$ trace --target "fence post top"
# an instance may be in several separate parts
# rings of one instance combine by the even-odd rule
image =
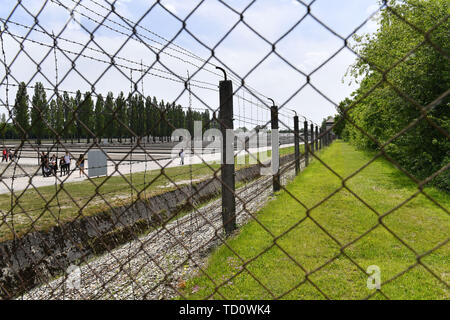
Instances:
[[[216,70],[217,69],[223,72],[224,74],[224,81],[227,81],[227,75],[226,71],[222,68],[218,66],[216,66]]]

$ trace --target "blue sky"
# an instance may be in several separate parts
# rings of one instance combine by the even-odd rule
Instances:
[[[152,73],[144,76],[138,87],[146,95],[151,95],[169,101],[176,100],[186,108],[189,103],[189,94],[183,92],[184,84],[157,76],[179,79],[186,77],[187,72],[194,74],[203,63],[190,53],[207,60],[212,53],[206,46],[212,49],[239,20],[240,16],[216,0],[206,0],[192,13],[201,0],[161,0],[163,7],[150,0],[119,0],[115,2],[116,13],[134,22],[140,20],[139,25],[147,29],[136,28],[140,39],[129,41],[121,48],[131,31],[123,20],[114,13],[110,14],[104,24],[118,31],[114,31],[104,26],[100,27],[94,20],[101,21],[108,11],[100,6],[111,7],[106,0],[83,0],[76,6],[78,0],[49,0],[41,11],[44,1],[23,0],[22,3],[30,12],[19,6],[11,13],[18,3],[9,0],[0,7],[0,18],[32,26],[34,19],[30,14],[35,15],[40,11],[38,18],[40,25],[49,33],[53,32],[58,35],[70,19],[70,10],[75,8],[75,21],[70,22],[60,37],[84,44],[89,42],[90,36],[86,29],[94,34],[95,43],[91,42],[84,51],[85,55],[107,62],[110,56],[116,53],[118,57],[138,62],[137,64],[116,59],[117,63],[140,70],[140,61],[146,66],[153,65]],[[355,89],[354,84],[349,87],[350,79],[344,77],[349,67],[355,60],[355,55],[345,48],[325,65],[311,75],[311,82],[329,101],[309,85],[297,92],[306,83],[306,77],[294,69],[273,53],[253,71],[248,74],[271,50],[271,44],[277,41],[308,12],[306,6],[295,0],[257,0],[244,12],[244,21],[265,39],[240,22],[214,51],[220,62],[213,58],[205,68],[195,74],[193,84],[214,89],[221,77],[213,65],[224,65],[238,75],[235,79],[246,76],[246,83],[263,95],[274,99],[278,105],[284,105],[281,120],[287,122],[285,115],[292,114],[288,109],[293,109],[316,122],[336,112],[333,103],[338,103]],[[276,44],[276,52],[303,73],[309,74],[343,47],[343,41],[314,20],[312,16],[308,16],[287,35]],[[73,53],[57,51],[58,75],[61,90],[88,91],[94,83],[96,93],[130,91],[131,74],[128,68],[108,68],[109,64],[82,57],[76,60],[76,71],[70,71],[71,63],[67,57],[76,58]],[[46,87],[52,87],[55,80],[55,61],[53,53],[48,47],[25,41],[24,47],[29,56],[21,52],[17,41],[31,30],[9,23],[8,30],[15,35],[3,34],[7,64],[16,58],[10,70],[15,79],[10,78],[9,83],[42,81]],[[315,0],[310,6],[311,14],[345,39],[378,8],[377,0]],[[236,126],[252,127],[251,123],[269,120],[269,112],[235,97]],[[193,86],[192,106],[201,109],[208,107],[216,109],[218,104],[218,95],[215,91]],[[27,37],[51,46],[52,40],[39,26]],[[252,1],[226,0],[227,5],[241,13]],[[60,39],[57,44],[61,49],[78,53],[83,47]],[[160,56],[161,63],[156,62],[155,51],[159,51],[165,42],[162,38],[171,39],[178,34],[173,43],[178,46],[168,46]],[[358,34],[374,32],[378,25],[372,19],[359,30]],[[5,102],[5,74],[3,66],[0,73],[3,82],[0,88],[0,97]],[[259,100],[246,91],[240,90],[237,95],[254,102]],[[187,28],[199,41],[182,29],[182,20],[186,20]],[[36,74],[36,66],[30,58],[41,63],[41,73]],[[142,74],[135,70],[132,75],[135,82]],[[9,100],[13,100],[15,88],[9,90]],[[257,97],[269,104],[263,96]],[[166,73],[173,72],[176,76]]]

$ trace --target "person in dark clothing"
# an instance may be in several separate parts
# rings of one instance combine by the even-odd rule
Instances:
[[[51,158],[50,163],[50,167],[52,174],[56,176],[57,174],[58,166],[57,159],[56,155],[53,155]]]
[[[84,172],[85,160],[83,154],[80,154],[80,155],[77,161],[77,166],[78,166],[80,170],[80,176],[79,174],[80,178],[83,173],[84,175]]]
[[[66,166],[64,158],[64,156],[62,156],[59,160],[60,172],[60,176],[61,178],[64,174],[65,175],[66,170]]]
[[[12,162],[14,160],[15,154],[11,151],[13,150],[9,150],[8,156],[10,161]]]
[[[45,176],[45,170],[44,170],[47,164],[47,157],[45,153],[43,152],[41,153],[40,162],[42,171],[42,175]]]

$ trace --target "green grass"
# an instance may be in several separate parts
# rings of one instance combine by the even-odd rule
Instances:
[[[351,259],[365,270],[372,265],[380,266],[383,283],[416,264],[416,255],[405,246],[381,225],[344,249],[345,255],[339,255],[340,247],[351,242],[378,224],[378,216],[347,190],[343,189],[334,194],[342,185],[342,181],[318,161],[314,162],[288,186],[287,190],[308,207],[311,218],[306,218],[306,210],[286,192],[282,191],[257,214],[258,223],[254,221],[243,227],[238,234],[227,242],[232,251],[224,245],[216,249],[210,257],[205,270],[208,276],[202,273],[187,282],[183,295],[189,299],[203,299],[209,297],[216,299],[272,299],[277,296],[286,299],[322,299],[326,298],[313,286],[315,285],[328,297],[334,299],[362,299],[374,293],[373,299],[384,299],[383,295],[367,288],[367,275],[355,266]],[[446,213],[423,195],[419,195],[382,219],[386,226],[420,255],[436,247],[447,239],[450,231],[450,219]],[[380,214],[385,214],[403,202],[417,191],[416,185],[386,160],[378,159],[345,183],[350,189]],[[419,264],[392,281],[382,286],[382,292],[392,299],[449,299],[449,289]],[[371,160],[374,154],[355,150],[352,146],[339,141],[320,153],[321,159],[343,177],[349,176]],[[426,266],[448,284],[450,277],[450,248],[447,244],[420,259]],[[450,198],[448,194],[432,188],[424,188],[426,192],[445,208],[449,208]],[[305,280],[305,273],[298,264],[310,272],[317,269],[308,278],[314,285]],[[321,226],[341,244],[336,243],[317,224]],[[259,223],[265,226],[267,232]]]
[[[96,178],[92,179],[93,183],[87,180],[79,182],[65,183],[63,188],[55,198],[56,191],[61,187],[50,186],[35,188],[30,187],[22,196],[22,191],[16,191],[15,196],[20,198],[14,200],[13,211],[11,216],[11,194],[0,194],[0,214],[6,218],[0,221],[0,241],[13,239],[12,226],[19,237],[29,232],[47,230],[54,226],[69,222],[82,216],[90,216],[107,210],[111,208],[126,205],[137,199],[137,193],[141,192],[140,197],[145,198],[172,190],[176,188],[170,181],[171,180],[180,185],[190,183],[191,171],[193,181],[205,180],[211,178],[214,170],[218,170],[221,165],[210,163],[210,168],[204,164],[187,165],[182,167],[166,168],[163,176],[160,170],[154,170],[117,176]],[[280,149],[280,156],[294,152],[293,147]],[[235,165],[237,170],[249,165],[248,154],[245,163]],[[236,162],[244,157],[239,155]]]

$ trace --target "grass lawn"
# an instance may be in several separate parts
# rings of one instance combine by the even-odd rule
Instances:
[[[378,223],[378,216],[347,190],[343,189],[331,196],[333,192],[342,187],[342,181],[318,161],[314,162],[288,186],[287,190],[306,206],[312,219],[306,216],[306,209],[283,190],[257,216],[259,223],[253,221],[242,228],[227,244],[232,250],[223,245],[215,250],[210,257],[205,270],[209,277],[201,273],[196,277],[188,280],[182,294],[189,299],[202,299],[210,297],[217,299],[326,299],[361,299],[373,294],[372,299],[384,299],[383,294],[367,288],[368,276],[355,265],[352,260],[361,266],[364,270],[373,265],[379,266],[381,272],[382,292],[391,299],[450,299],[448,287],[439,281],[421,265],[417,265],[392,281],[388,281],[417,263],[415,254]],[[425,253],[446,241],[450,233],[450,219],[447,213],[422,195],[419,195],[382,219],[386,226],[420,255]],[[378,159],[345,183],[349,188],[382,216],[416,193],[418,187],[385,159]],[[372,159],[374,154],[358,151],[346,143],[338,141],[320,153],[320,158],[343,177],[347,177]],[[450,278],[450,247],[448,243],[421,258],[422,263],[448,284]],[[450,200],[449,194],[430,187],[424,190],[448,211]],[[307,270],[311,283],[305,279],[305,273],[298,264]],[[376,226],[378,226],[355,242],[348,244]],[[340,254],[340,248],[347,244],[344,254]],[[340,244],[332,240],[325,232],[333,236]],[[329,196],[328,200],[317,205]]]
[[[213,171],[205,164],[190,165],[164,169],[165,176],[158,170],[128,174],[122,176],[103,177],[91,179],[94,183],[87,180],[79,182],[64,183],[64,190],[60,190],[56,198],[55,193],[61,186],[51,186],[35,188],[30,187],[21,197],[22,191],[14,192],[19,199],[14,201],[13,212],[11,216],[11,194],[0,194],[0,215],[5,217],[0,222],[0,241],[14,238],[11,230],[12,224],[17,235],[20,236],[32,231],[45,230],[53,226],[71,221],[81,216],[89,216],[109,209],[113,207],[129,204],[137,198],[137,193],[145,189],[141,194],[141,199],[177,188],[170,181],[174,181],[178,186],[189,183],[191,178],[191,171],[193,182],[213,177]],[[295,152],[293,147],[279,149],[281,156]],[[247,155],[244,162],[236,165],[236,170],[248,166],[249,156]],[[220,164],[209,164],[215,171],[220,168]],[[239,155],[236,160],[243,159],[245,155]],[[268,156],[272,155],[269,150]]]

